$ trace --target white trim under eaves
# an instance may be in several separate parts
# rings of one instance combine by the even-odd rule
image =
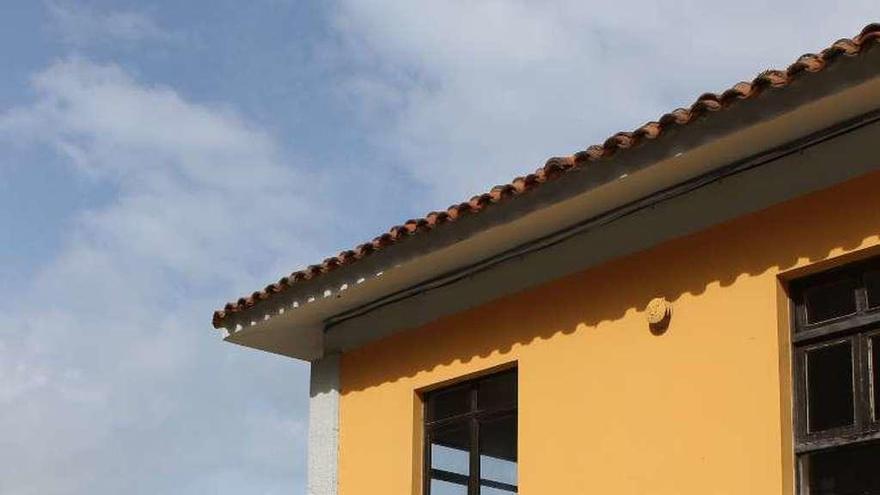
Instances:
[[[596,229],[669,200],[679,197],[718,181],[747,171],[795,153],[800,153],[809,148],[825,141],[860,128],[880,122],[880,111],[873,112],[797,141],[715,170],[644,198],[604,213],[598,217],[588,219],[563,230],[512,249],[464,268],[380,299],[329,318],[326,322],[328,329],[342,322],[373,311],[378,308],[452,283],[513,259],[535,252],[543,250],[591,230]]]
[[[630,158],[600,162],[584,170],[584,178],[617,172],[612,178],[567,199],[553,203],[550,199],[517,217],[516,202],[496,208],[509,216],[493,223],[491,210],[474,216],[474,222],[488,222],[471,235],[433,250],[429,245],[421,252],[407,252],[406,247],[353,264],[351,270],[323,276],[305,292],[290,289],[288,295],[282,294],[232,318],[233,328],[225,340],[243,345],[307,360],[317,359],[326,352],[350,349],[387,333],[422,323],[424,319],[399,318],[387,298],[422,285],[416,292],[424,303],[424,285],[442,276],[452,276],[475,263],[495,263],[492,259],[504,258],[511,248],[557,235],[590,219],[625,210],[631,205],[681,184],[703,177],[760,155],[779,161],[780,147],[802,141],[804,137],[836,126],[865,113],[865,102],[880,102],[880,78],[872,77],[865,82],[796,106],[747,126],[730,124],[735,130],[713,130],[689,147],[682,145],[683,151],[649,163],[632,163]],[[820,172],[817,178],[806,178],[799,190],[769,190],[763,204],[768,205],[821,186],[810,182],[829,176]],[[435,318],[463,308],[462,304],[435,298],[430,311],[420,312]],[[529,285],[515,284],[500,286],[485,285],[480,297],[468,302],[487,301],[508,293],[510,287],[524,288]],[[602,246],[595,251],[605,252],[604,259],[625,254],[629,246],[645,244],[630,243],[623,247]],[[837,165],[832,174],[838,183],[851,171]],[[747,107],[748,101],[743,103],[743,112],[769,112],[767,105]],[[559,181],[559,189],[582,179],[575,178]],[[748,114],[735,114],[736,109],[730,109],[730,119],[745,118]],[[615,229],[620,219],[615,219],[601,228]],[[433,232],[422,237],[440,239],[445,234]],[[685,139],[683,135],[669,137],[671,144]],[[383,327],[377,334],[363,329],[375,326]],[[797,88],[788,88],[787,94],[797,96]],[[329,331],[323,331],[328,321],[335,323]],[[551,190],[557,185],[549,184],[539,189]],[[629,154],[635,158],[640,150],[632,150]],[[862,132],[850,130],[845,136]],[[703,132],[695,126],[690,132]],[[537,190],[534,198],[542,198]]]
[[[609,260],[638,252],[672,239],[694,233],[712,226],[845,181],[869,172],[880,170],[880,160],[875,145],[880,139],[880,121],[875,113],[870,119],[844,132],[754,166],[740,169],[730,175],[723,175],[681,194],[665,196],[661,201],[630,209],[607,222],[601,221],[562,239],[553,239],[528,251],[492,260],[488,264],[423,287],[416,287],[404,297],[378,302],[354,314],[344,315],[325,331],[325,348],[345,352],[405,329],[417,327],[426,323],[600,264]]]

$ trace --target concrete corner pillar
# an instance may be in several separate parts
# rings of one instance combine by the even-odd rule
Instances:
[[[337,495],[338,473],[339,397],[340,382],[339,375],[339,354],[331,354],[311,363],[310,376],[309,423],[308,440],[308,485],[307,495]]]

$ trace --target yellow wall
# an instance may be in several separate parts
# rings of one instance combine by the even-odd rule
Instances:
[[[415,330],[407,331],[342,356],[340,418],[340,494],[345,495],[418,493],[420,440],[418,390],[514,361],[519,369],[519,482],[523,494],[789,494],[792,480],[787,343],[787,304],[779,273],[799,273],[873,253],[880,240],[880,172],[769,209],[436,322]],[[664,296],[675,305],[671,323],[664,335],[651,334],[642,310],[654,296]]]

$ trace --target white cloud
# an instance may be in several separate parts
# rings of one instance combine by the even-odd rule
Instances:
[[[784,67],[805,51],[822,49],[839,37],[853,35],[880,12],[873,0],[830,5],[823,2],[628,1],[614,2],[490,0],[483,2],[455,1],[426,4],[404,0],[342,1],[338,4],[337,25],[345,40],[354,76],[343,86],[368,114],[365,127],[379,145],[398,157],[415,176],[435,191],[430,207],[441,207],[535,169],[551,156],[571,153],[601,141],[616,131],[631,129],[678,106],[689,104],[702,92],[721,90],[770,66]]]
[[[233,471],[235,479],[211,493],[269,492],[302,483],[305,380],[303,365],[221,343],[219,335],[209,330],[210,310],[223,299],[268,281],[277,260],[287,260],[291,266],[318,258],[317,241],[303,236],[314,222],[326,221],[316,177],[287,161],[275,138],[228,111],[186,100],[169,88],[139,82],[116,66],[72,59],[55,63],[34,77],[35,102],[0,113],[0,141],[55,148],[80,175],[109,191],[109,200],[93,210],[77,213],[61,253],[42,268],[29,286],[7,296],[0,305],[0,492],[20,494],[89,493],[165,493],[192,484],[195,489],[213,486],[212,478]],[[282,388],[284,396],[270,395]]]
[[[175,37],[172,33],[162,28],[149,16],[143,12],[133,11],[101,11],[83,3],[58,0],[48,0],[45,4],[53,27],[65,42],[77,46],[122,42],[129,43],[147,41],[169,41]]]

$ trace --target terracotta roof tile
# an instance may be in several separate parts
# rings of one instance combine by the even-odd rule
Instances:
[[[854,39],[840,39],[819,53],[802,55],[785,70],[767,70],[760,73],[750,82],[740,82],[719,94],[705,92],[688,108],[680,108],[663,115],[656,121],[649,122],[630,132],[618,132],[599,145],[593,145],[570,156],[550,158],[545,165],[531,174],[513,179],[512,183],[495,186],[489,192],[473,197],[468,201],[452,205],[445,211],[429,213],[423,218],[409,220],[376,237],[372,240],[302,270],[296,271],[259,291],[226,304],[224,308],[213,312],[213,326],[220,329],[231,314],[246,310],[294,285],[350,264],[412,236],[431,231],[437,226],[456,221],[466,215],[479,212],[495,204],[530,191],[544,183],[558,178],[593,161],[600,160],[659,137],[670,127],[686,125],[705,114],[720,111],[739,101],[755,97],[768,88],[784,88],[803,74],[819,72],[839,57],[860,55],[880,41],[880,24],[869,24]]]

